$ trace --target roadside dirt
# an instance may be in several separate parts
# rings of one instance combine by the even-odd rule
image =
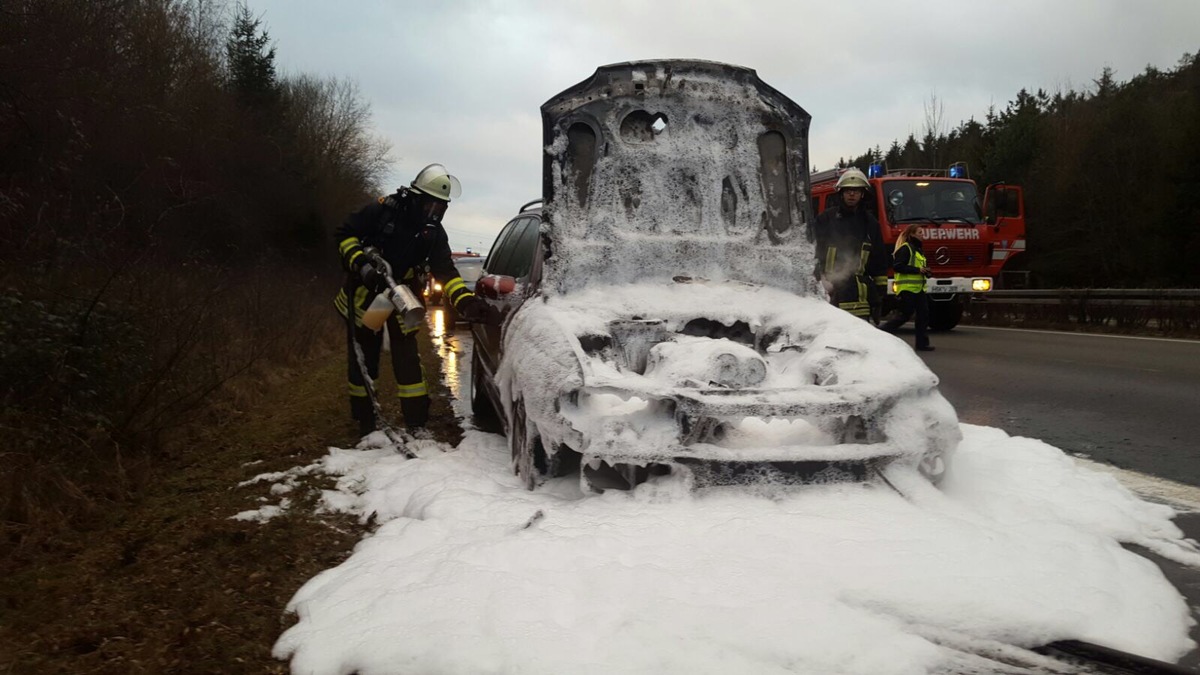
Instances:
[[[269,496],[265,485],[236,487],[256,475],[309,464],[326,454],[328,446],[353,447],[357,435],[345,409],[345,358],[340,350],[277,380],[254,406],[224,410],[211,425],[185,441],[174,462],[157,467],[157,479],[140,493],[136,501],[117,507],[91,531],[72,534],[19,554],[0,569],[0,673],[286,673],[288,666],[269,655],[275,639],[295,620],[283,610],[302,583],[345,559],[367,528],[349,517],[314,516],[311,499],[298,497],[290,511],[265,523],[230,520],[234,514],[261,506],[260,497]],[[462,433],[450,409],[447,390],[435,381],[430,430],[436,439],[457,444]],[[423,331],[421,348],[426,373],[440,373],[439,357]],[[384,408],[399,422],[398,406],[389,399]],[[385,355],[383,384],[392,383]]]

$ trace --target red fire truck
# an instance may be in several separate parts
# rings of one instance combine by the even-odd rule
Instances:
[[[987,186],[981,199],[975,182],[970,179],[965,163],[957,163],[946,169],[908,169],[888,170],[881,164],[870,165],[867,174],[871,189],[863,202],[878,219],[885,248],[890,253],[899,234],[909,223],[920,223],[925,252],[933,275],[926,283],[931,302],[930,325],[935,330],[949,330],[958,324],[967,302],[1004,284],[1002,272],[1011,272],[1022,266],[1025,248],[1025,219],[1021,187],[999,183]],[[818,213],[836,204],[835,182],[845,168],[813,173],[811,177],[813,213]],[[885,314],[897,305],[893,282],[889,281],[884,308]]]

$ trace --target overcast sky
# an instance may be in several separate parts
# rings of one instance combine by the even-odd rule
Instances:
[[[407,184],[423,165],[440,161],[463,182],[463,195],[450,208],[445,221],[453,248],[488,249],[497,231],[523,202],[541,196],[540,105],[556,93],[590,76],[598,65],[634,60],[689,57],[752,67],[764,81],[792,98],[812,115],[809,165],[827,169],[839,159],[923,130],[931,96],[942,104],[948,129],[972,116],[982,120],[990,104],[1002,108],[1020,89],[1087,90],[1107,65],[1121,82],[1151,66],[1173,68],[1184,53],[1200,52],[1200,0],[1008,0],[1000,4],[976,0],[901,2],[895,0],[730,2],[669,0],[591,2],[506,0],[463,2],[247,0],[275,42],[280,72],[354,78],[373,110],[376,132],[391,142],[394,165],[386,188]]]

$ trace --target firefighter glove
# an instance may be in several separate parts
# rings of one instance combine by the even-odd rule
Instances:
[[[882,291],[872,286],[868,286],[867,295],[870,322],[875,325],[879,325],[881,318],[881,307],[882,303],[880,295]]]
[[[360,268],[360,274],[364,286],[370,291],[374,293],[379,293],[386,289],[388,284],[385,273],[382,268],[377,267],[373,262],[365,262]]]
[[[502,322],[499,311],[485,301],[472,295],[462,299],[457,306],[457,310],[468,322],[498,325]]]
[[[362,257],[363,265],[371,265],[378,271],[382,273],[388,269],[387,263],[378,249],[372,248],[366,248]]]

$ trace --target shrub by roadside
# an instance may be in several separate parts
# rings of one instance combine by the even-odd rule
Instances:
[[[344,345],[332,339],[303,361],[287,367],[253,389],[224,397],[146,474],[152,478],[129,499],[106,506],[85,529],[68,529],[36,546],[24,546],[0,564],[0,671],[22,673],[287,672],[286,664],[271,659],[269,648],[292,619],[283,613],[287,602],[303,582],[346,558],[367,527],[345,517],[313,516],[314,489],[297,488],[292,509],[265,523],[234,521],[229,516],[260,505],[261,488],[236,486],[255,475],[309,464],[325,454],[329,444],[350,448],[357,439],[346,410]],[[455,442],[459,434],[443,385],[434,383],[433,431],[440,441]],[[439,357],[422,334],[422,356],[427,373],[439,373]],[[319,330],[339,334],[340,326],[330,312]],[[386,409],[395,417],[395,401],[387,400]]]

